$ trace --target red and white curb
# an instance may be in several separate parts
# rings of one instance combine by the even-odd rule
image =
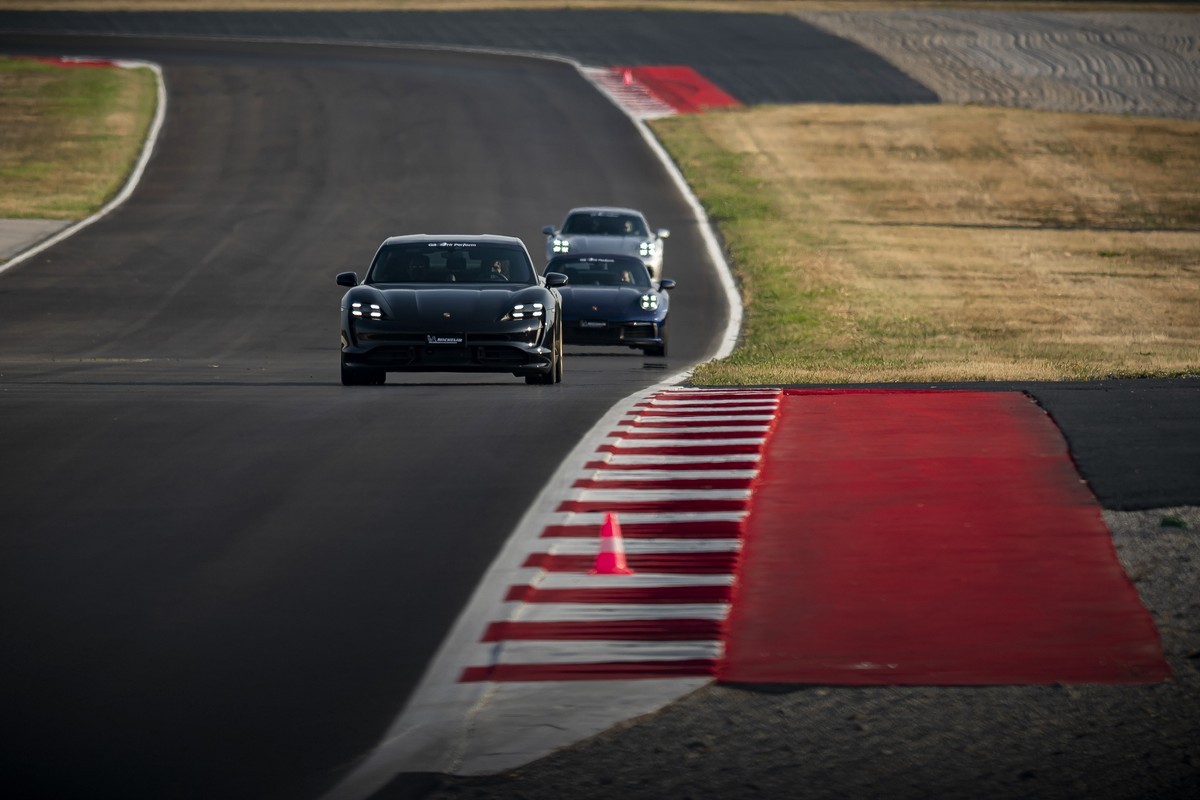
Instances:
[[[655,119],[676,115],[676,111],[671,105],[658,98],[651,90],[634,79],[629,71],[616,69],[609,67],[581,67],[581,72],[597,87],[630,115],[641,120]]]
[[[487,660],[464,669],[461,680],[497,682],[666,677],[711,677],[723,652],[722,624],[727,614],[741,544],[740,534],[759,460],[778,405],[779,392],[666,390],[633,408],[584,466],[522,564],[533,570],[526,581],[509,587],[481,639],[497,645],[486,653]],[[608,512],[618,518],[632,575],[590,574],[598,549],[600,525]]]
[[[710,682],[724,652],[723,629],[736,579],[742,532],[762,453],[775,420],[781,396],[778,390],[661,389],[609,414],[574,452],[498,558],[405,709],[378,748],[327,799],[364,798],[401,772],[437,772],[461,775],[491,774],[525,764],[632,718],[648,714]],[[607,513],[616,514],[631,575],[591,574],[599,548],[599,531]]]

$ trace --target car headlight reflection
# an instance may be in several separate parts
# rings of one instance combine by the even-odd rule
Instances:
[[[512,308],[503,318],[504,321],[514,321],[525,320],[544,317],[544,305],[541,303],[527,303],[523,304],[516,304]]]
[[[552,253],[568,253],[570,248],[570,244],[569,240],[563,238],[555,237],[552,241]]]
[[[659,306],[659,299],[657,294],[645,294],[640,297],[640,307],[644,310],[656,310]]]
[[[351,305],[351,316],[358,318],[383,319],[383,315],[381,306],[377,304],[365,304],[361,302],[353,302]]]

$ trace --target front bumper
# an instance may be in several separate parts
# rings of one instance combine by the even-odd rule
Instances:
[[[565,320],[564,325],[564,342],[568,344],[582,345],[648,347],[662,345],[665,320],[659,321],[636,320],[599,322],[583,320]]]
[[[353,327],[353,335],[344,327],[342,333],[342,359],[346,366],[398,372],[484,372],[509,373],[520,376],[543,374],[553,369],[553,350],[538,340],[542,333],[540,327],[486,332],[419,332],[394,330],[385,323],[359,323]]]

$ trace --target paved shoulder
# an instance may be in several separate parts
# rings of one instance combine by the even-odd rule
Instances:
[[[1078,111],[1200,119],[1200,70],[1196,69],[1196,54],[1200,47],[1200,15],[1192,13],[1124,12],[1017,13],[1005,11],[907,9],[903,10],[824,11],[796,12],[802,20],[870,49],[936,92],[945,102],[986,104],[1058,111]]]

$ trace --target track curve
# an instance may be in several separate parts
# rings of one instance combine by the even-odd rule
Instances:
[[[5,274],[0,291],[0,366],[4,541],[2,589],[8,657],[4,673],[10,770],[53,796],[315,797],[373,745],[404,700],[487,565],[566,452],[614,402],[715,351],[729,310],[691,211],[632,123],[566,64],[532,59],[391,48],[4,36],[4,48],[153,59],[163,66],[171,111],[140,187],[125,205],[94,225]],[[436,376],[392,377],[384,388],[346,389],[336,384],[336,271],[363,266],[383,236],[400,232],[501,232],[522,236],[536,255],[542,227],[584,201],[632,205],[672,232],[666,274],[677,279],[672,358],[647,360],[633,351],[571,352],[561,387],[530,387],[513,377]]]

